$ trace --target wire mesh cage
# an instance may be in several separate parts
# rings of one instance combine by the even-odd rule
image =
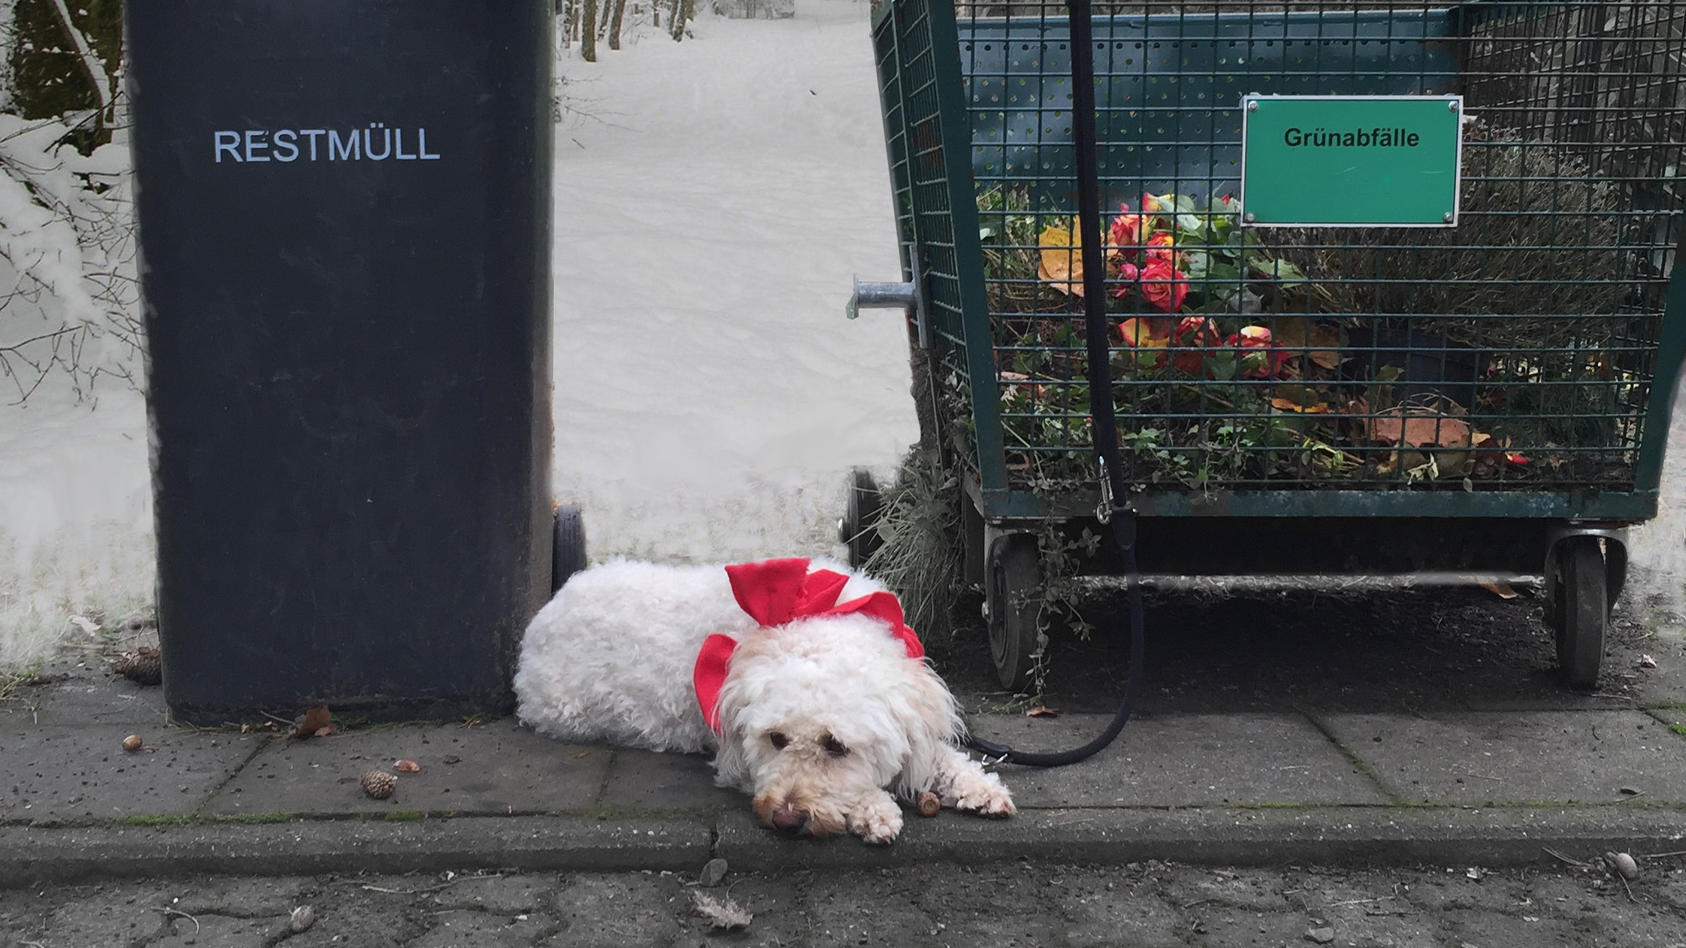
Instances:
[[[1686,119],[1686,4],[1665,0],[1470,3],[1430,8],[1400,3],[1222,1],[1096,5],[1091,25],[1113,387],[1129,481],[1152,493],[1261,495],[1313,490],[1463,495],[1433,509],[1511,510],[1481,495],[1550,494],[1575,498],[1560,514],[1637,519],[1652,515],[1686,311],[1668,283],[1681,233],[1681,159]],[[1064,6],[1011,0],[951,7],[940,0],[885,0],[873,23],[901,241],[928,296],[926,317],[955,436],[982,491],[1006,504],[996,512],[1029,511],[1063,486],[1093,482],[1083,330],[1082,258],[1077,243],[1069,25]],[[1453,108],[1455,216],[1455,226],[1256,226],[1244,217],[1244,96],[1443,97]],[[1340,116],[1299,129],[1301,153],[1380,141],[1389,114],[1361,99],[1357,123]],[[1407,198],[1417,183],[1377,179],[1365,192],[1388,202]]]

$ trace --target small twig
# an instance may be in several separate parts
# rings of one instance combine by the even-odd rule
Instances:
[[[1673,851],[1659,853],[1641,854],[1633,854],[1638,858],[1661,858],[1686,856],[1686,850]]]
[[[1623,886],[1630,901],[1636,903],[1639,901],[1634,895],[1627,879],[1618,873],[1617,878],[1621,881]]]
[[[1203,904],[1215,901],[1215,898],[1202,898],[1185,903],[1180,906],[1181,909],[1186,909]]]
[[[1589,863],[1574,859],[1547,847],[1542,847],[1543,851],[1555,858],[1569,865],[1584,869],[1592,867]]]
[[[1376,898],[1344,900],[1339,902],[1330,903],[1325,907],[1335,907],[1359,904],[1374,903],[1382,901],[1394,900],[1397,897],[1391,895]]]
[[[191,914],[169,907],[160,907],[159,910],[169,915],[174,915],[186,918],[193,922],[195,926],[195,935],[199,934],[201,926],[199,921]]]
[[[410,890],[388,888],[365,884],[360,887],[363,889],[388,894],[401,894],[406,895],[425,894],[439,891],[453,885],[456,880],[452,879],[434,886]]]

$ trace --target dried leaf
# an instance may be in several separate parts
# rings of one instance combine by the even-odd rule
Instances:
[[[1277,397],[1271,399],[1271,405],[1279,410],[1300,413],[1314,414],[1332,412],[1330,406],[1326,404],[1303,405],[1287,398]]]
[[[1080,251],[1069,229],[1050,225],[1040,233],[1038,243],[1040,248],[1038,274],[1039,278],[1061,292],[1080,297],[1084,295],[1084,269]]]
[[[395,771],[403,773],[414,773],[419,772],[421,768],[417,762],[407,759],[400,759],[395,762],[394,767]]]
[[[1274,343],[1289,350],[1294,355],[1300,354],[1297,350],[1310,349],[1305,354],[1309,361],[1325,369],[1336,370],[1342,360],[1339,350],[1340,344],[1340,331],[1338,326],[1316,322],[1304,317],[1277,317],[1271,321],[1271,332]]]
[[[1512,588],[1508,584],[1494,580],[1479,582],[1480,587],[1505,600],[1510,600],[1518,597],[1518,593]]]
[[[753,919],[753,915],[745,910],[731,899],[724,897],[717,898],[694,888],[692,894],[695,911],[705,919],[714,929],[729,930],[740,930],[746,928]]]
[[[1658,667],[1655,658],[1648,654],[1642,654],[1638,662],[1639,667],[1648,668],[1654,668]]]
[[[1057,717],[1062,713],[1057,709],[1048,707],[1042,704],[1038,704],[1029,709],[1026,713],[1027,717],[1035,718],[1052,717]]]
[[[1401,407],[1388,410],[1369,420],[1368,435],[1371,441],[1384,445],[1404,445],[1412,447],[1469,447],[1472,430],[1468,422],[1424,410]]]
[[[330,724],[317,729],[313,732],[313,736],[318,737],[326,737],[330,736],[336,732],[336,728]]]
[[[325,706],[316,706],[308,709],[305,714],[296,724],[294,732],[290,735],[288,739],[301,739],[316,735],[324,728],[331,728],[332,724],[330,710]]]

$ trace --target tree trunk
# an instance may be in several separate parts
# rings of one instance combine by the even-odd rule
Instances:
[[[580,46],[582,59],[587,62],[596,62],[596,30],[597,0],[583,0],[583,10],[581,20]]]
[[[684,21],[682,0],[672,0],[670,11],[669,31],[672,38],[677,42],[682,40]]]
[[[609,45],[612,50],[619,50],[621,46],[621,32],[624,12],[626,5],[626,0],[614,0],[609,30]]]

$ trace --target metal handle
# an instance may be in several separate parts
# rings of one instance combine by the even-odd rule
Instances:
[[[908,271],[915,276],[914,282],[862,282],[856,274],[853,279],[853,291],[845,309],[846,318],[857,319],[860,308],[899,308],[911,316],[916,332],[917,346],[928,347],[930,343],[926,301],[919,279],[919,253],[916,245],[907,247]]]
[[[885,282],[862,282],[856,274],[853,284],[853,292],[846,308],[846,316],[850,319],[858,318],[860,308],[894,308],[905,309],[917,305],[917,289],[915,283]]]

